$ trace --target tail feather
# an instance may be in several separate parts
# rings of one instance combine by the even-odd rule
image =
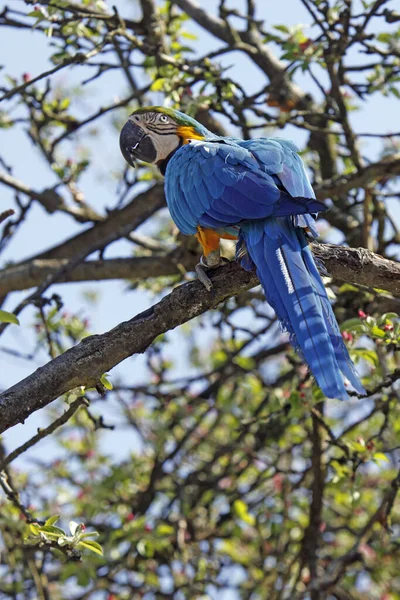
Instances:
[[[304,242],[303,251],[304,261],[314,286],[315,292],[321,303],[321,308],[322,312],[326,318],[327,327],[335,353],[337,361],[342,372],[349,381],[355,390],[361,395],[365,395],[365,390],[360,381],[358,375],[344,343],[342,337],[323,283],[321,279],[316,265],[310,249],[305,239]],[[303,237],[302,231],[300,234]]]
[[[343,382],[342,373],[346,376],[357,391],[363,394],[363,389],[344,345],[324,287],[302,230],[294,226],[291,218],[271,218],[264,221],[251,222],[243,224],[241,232],[251,259],[255,265],[267,299],[290,334],[293,345],[301,353],[325,395],[332,398],[349,399]]]

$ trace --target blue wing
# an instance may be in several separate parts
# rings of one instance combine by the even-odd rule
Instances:
[[[271,147],[267,147],[262,143],[253,148],[252,141],[236,143],[232,140],[221,142],[197,142],[186,145],[179,149],[167,164],[165,188],[168,205],[173,219],[180,230],[186,234],[194,234],[198,225],[216,229],[241,223],[248,220],[258,220],[273,216],[301,215],[318,212],[326,209],[325,205],[315,200],[310,185],[311,194],[304,182],[296,182],[299,172],[302,179],[303,175],[299,170],[294,173],[291,180],[285,175],[292,161],[297,161],[291,155],[285,159],[287,151],[284,146],[273,140]],[[297,189],[309,195],[298,194]],[[275,171],[280,174],[277,178]]]
[[[262,170],[269,174],[273,174],[277,176],[286,190],[293,196],[309,198],[315,198],[315,194],[312,188],[302,160],[298,154],[299,150],[295,144],[291,141],[286,139],[285,138],[261,138],[243,141],[239,142],[240,146],[250,151],[257,160]]]

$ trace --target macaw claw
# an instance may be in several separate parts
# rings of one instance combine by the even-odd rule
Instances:
[[[228,261],[224,257],[220,257],[219,249],[211,252],[206,256],[208,257],[201,256],[200,261],[195,267],[195,271],[199,280],[204,286],[208,292],[211,292],[213,288],[212,280],[207,275],[206,271],[210,269],[215,268]]]
[[[198,280],[201,282],[208,292],[212,292],[213,286],[212,282],[206,273],[202,264],[198,263],[195,268]]]
[[[207,264],[203,256],[201,256],[200,261],[195,267],[195,271],[199,281],[201,282],[208,292],[211,292],[213,288],[212,282],[205,271],[210,268]]]

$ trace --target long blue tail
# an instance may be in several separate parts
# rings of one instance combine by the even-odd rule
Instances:
[[[302,229],[295,226],[291,217],[278,217],[260,221],[253,221],[242,224],[241,232],[249,257],[242,258],[242,265],[248,269],[250,265],[249,256],[256,267],[258,275],[267,298],[285,328],[290,334],[292,343],[306,361],[319,386],[327,397],[345,400],[349,397],[344,385],[342,373],[359,394],[366,394],[344,344],[324,286]]]

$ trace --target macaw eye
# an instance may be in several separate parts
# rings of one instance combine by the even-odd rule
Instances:
[[[163,123],[168,123],[169,120],[167,116],[165,115],[161,115],[160,117],[160,121]]]

